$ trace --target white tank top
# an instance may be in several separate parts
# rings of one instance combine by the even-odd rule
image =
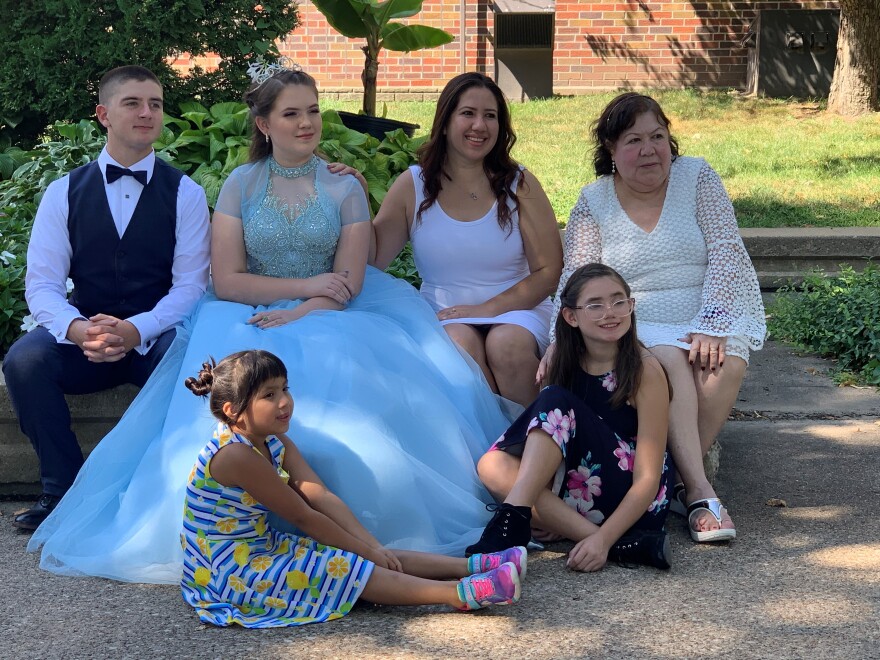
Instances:
[[[422,214],[420,221],[414,217],[410,236],[416,265],[423,281],[420,292],[436,311],[454,305],[473,305],[480,304],[509,289],[530,274],[519,228],[518,216],[512,200],[507,200],[511,210],[511,224],[503,229],[499,226],[497,214],[497,201],[484,217],[471,221],[460,221],[448,216],[437,201]],[[415,187],[416,211],[426,197],[420,166],[410,166]],[[512,185],[515,190],[519,180],[519,173]]]

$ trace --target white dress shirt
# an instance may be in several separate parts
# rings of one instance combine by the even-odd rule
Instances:
[[[70,324],[84,315],[68,303],[66,283],[69,274],[72,251],[67,224],[69,175],[49,184],[40,203],[35,219],[27,252],[26,300],[36,322],[44,327],[61,343],[72,343],[66,337]],[[204,190],[189,177],[183,175],[178,188],[176,225],[171,288],[153,309],[128,318],[140,334],[141,344],[134,349],[144,355],[160,335],[186,316],[206,290],[209,270],[209,216]],[[105,147],[98,158],[111,213],[120,238],[125,233],[144,187],[133,177],[124,175],[109,185],[106,180],[106,166],[111,163],[121,167],[108,153]],[[127,169],[147,171],[148,181],[152,178],[156,156],[153,152]]]

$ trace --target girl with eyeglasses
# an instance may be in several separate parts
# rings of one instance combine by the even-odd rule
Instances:
[[[561,310],[555,325],[556,349],[548,366],[547,387],[480,460],[478,470],[481,480],[501,504],[489,505],[496,511],[478,543],[467,548],[466,553],[484,553],[527,544],[534,534],[540,541],[567,539],[575,542],[566,566],[577,571],[599,571],[608,560],[669,568],[671,556],[664,525],[669,505],[672,470],[665,446],[671,393],[663,366],[637,340],[633,298],[628,285],[614,269],[594,262],[575,270],[561,293]]]

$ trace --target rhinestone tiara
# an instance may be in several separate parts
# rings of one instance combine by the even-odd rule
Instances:
[[[247,73],[254,84],[259,85],[282,71],[287,71],[302,72],[302,67],[288,57],[284,56],[280,57],[276,62],[269,63],[261,56],[252,61],[248,66]]]

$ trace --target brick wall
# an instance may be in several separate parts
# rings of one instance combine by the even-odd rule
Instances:
[[[378,77],[379,98],[433,98],[451,77],[465,70],[476,70],[491,74],[495,71],[489,38],[493,16],[490,3],[484,0],[463,2],[456,0],[425,0],[422,11],[411,19],[401,21],[427,25],[443,29],[455,36],[454,41],[442,47],[406,54],[383,50],[380,54],[380,65]],[[299,4],[301,26],[280,45],[281,52],[298,62],[315,77],[324,95],[328,93],[359,98],[363,95],[360,76],[364,63],[364,54],[360,51],[361,41],[345,39],[337,34],[308,0],[301,0]]]
[[[555,40],[553,58],[554,93],[575,94],[591,90],[656,86],[741,87],[745,86],[747,50],[739,45],[758,9],[837,9],[836,0],[806,0],[783,2],[772,0],[662,0],[658,1],[632,0],[616,2],[555,2]],[[493,50],[494,16],[491,0],[425,0],[422,13],[408,20],[441,28],[455,35],[455,41],[443,47],[406,54],[383,51],[379,71],[379,98],[433,98],[450,77],[468,69],[495,75]],[[359,40],[348,40],[335,33],[308,0],[299,1],[301,26],[280,44],[281,51],[298,62],[317,79],[323,94],[360,98],[362,91],[360,76],[364,60]],[[184,67],[190,63],[187,57],[176,62]]]
[[[740,42],[759,9],[837,9],[838,2],[820,1],[781,2],[768,0],[672,1],[659,2],[557,2],[554,62],[554,92],[559,93],[576,93],[587,89],[650,86],[744,87],[746,75],[747,49],[740,46]]]

